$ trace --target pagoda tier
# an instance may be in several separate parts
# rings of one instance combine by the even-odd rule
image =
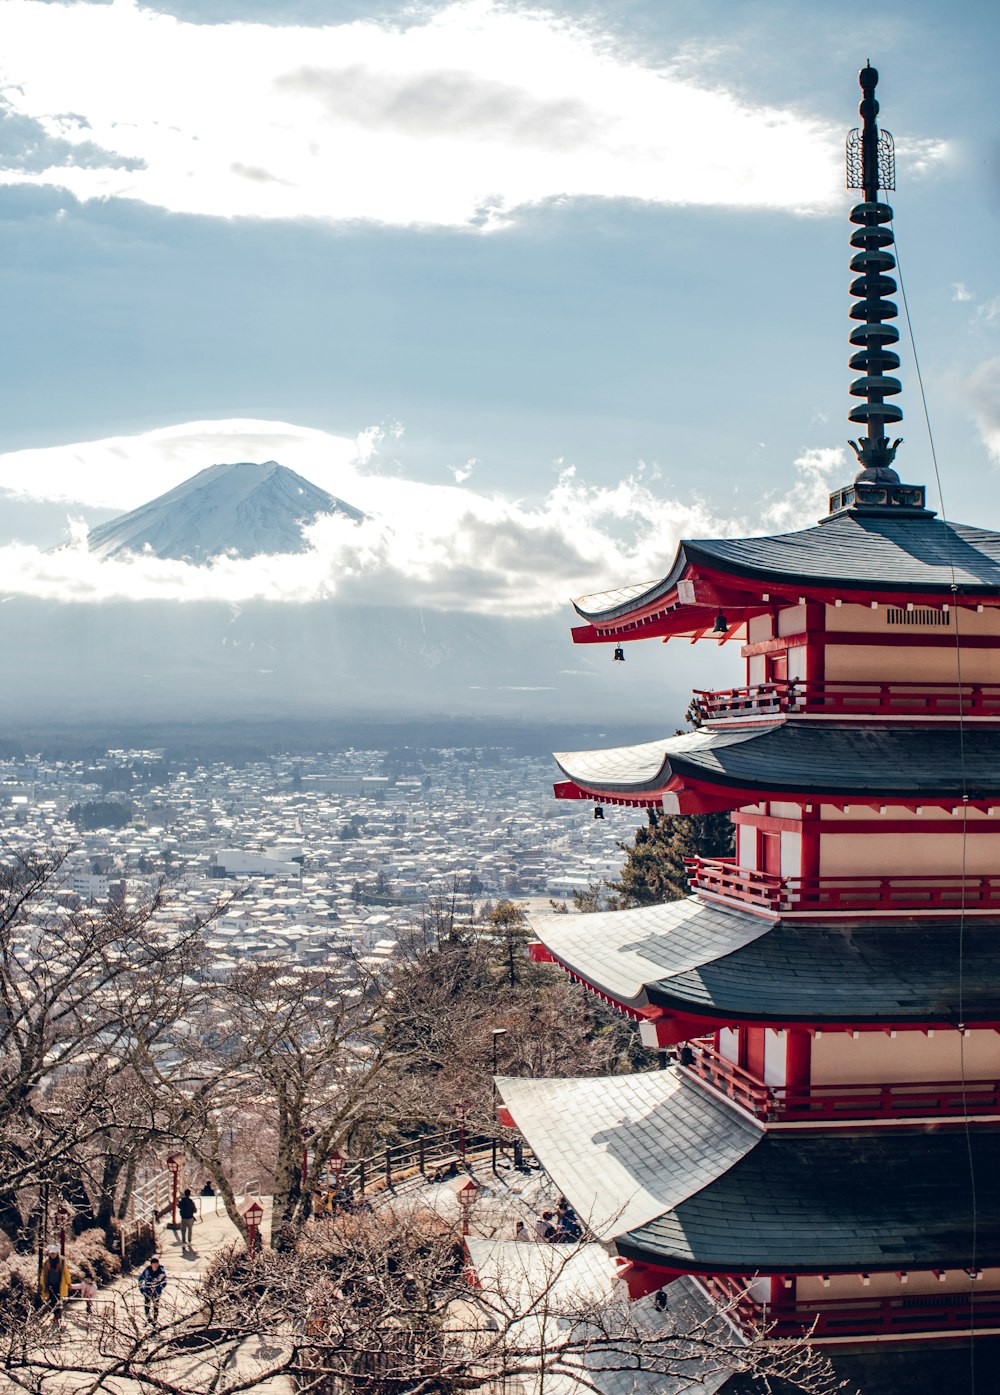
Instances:
[[[974,1331],[983,1354],[1000,1328],[1000,804],[1000,534],[939,519],[927,508],[924,487],[901,482],[887,428],[900,420],[897,343],[892,210],[878,195],[894,182],[891,136],[877,129],[876,71],[861,70],[863,128],[848,137],[848,184],[864,194],[852,211],[851,390],[858,474],[830,496],[829,515],[816,526],[782,536],[684,541],[662,579],[579,600],[575,642],[612,642],[623,661],[625,639],[688,637],[740,642],[745,687],[697,695],[698,730],[624,748],[559,754],[558,797],[648,807],[650,818],[732,811],[735,856],[689,858],[691,896],[663,906],[579,916],[537,916],[535,951],[638,1022],[645,1045],[660,1048],[660,1071],[599,1080],[501,1080],[505,1110],[595,1236],[617,1255],[633,1298],[688,1275],[746,1331],[870,1345],[856,1377],[865,1395],[889,1395],[880,1343],[953,1341]]]
[[[751,616],[808,603],[952,607],[1000,606],[1000,534],[964,525],[943,522],[930,517],[838,514],[800,532],[769,537],[687,540],[681,543],[670,571],[660,580],[581,598],[574,606],[586,624],[572,631],[577,643],[612,642],[649,637],[692,636],[711,632],[721,607],[731,623],[720,634],[734,636]]]
[[[714,727],[627,747],[556,754],[555,759],[567,782],[554,786],[558,798],[588,798],[605,802],[658,804],[670,812],[703,812],[683,805],[699,801],[730,810],[768,799],[842,805],[846,800],[907,805],[944,801],[947,810],[965,797],[976,808],[1000,807],[1000,726],[979,726],[961,733],[955,724],[927,726],[823,723],[779,718],[766,724]]]
[[[971,1337],[935,1341],[931,1346],[924,1342],[869,1344],[863,1350],[828,1347],[826,1353],[831,1360],[835,1379],[842,1382],[846,1392],[861,1390],[879,1395],[978,1395],[982,1395],[982,1382],[976,1383],[977,1374],[1000,1370],[1000,1338],[987,1336],[976,1338],[974,1363],[970,1351]],[[768,1392],[751,1376],[733,1376],[723,1387],[722,1395],[802,1395],[798,1387],[781,1379],[771,1381]]]
[[[953,918],[911,920],[899,916],[883,920],[855,917],[820,922],[806,918],[770,919],[734,906],[714,905],[696,896],[655,906],[574,916],[560,914],[532,916],[530,925],[541,946],[534,957],[558,963],[572,976],[627,1013],[665,1026],[657,1044],[664,1045],[737,1023],[853,1028],[942,1028],[1000,1023],[1000,916],[972,920],[963,927]],[[960,939],[966,972],[960,1011],[956,973]]]
[[[497,1086],[515,1122],[529,1137],[542,1165],[598,1240],[613,1244],[618,1256],[657,1272],[637,1275],[632,1292],[657,1288],[677,1273],[815,1276],[887,1274],[906,1275],[909,1292],[941,1293],[935,1270],[952,1274],[957,1285],[979,1284],[981,1293],[1000,1289],[1000,1268],[975,1280],[966,1272],[976,1264],[971,1240],[973,1201],[969,1186],[970,1157],[977,1174],[976,1223],[980,1252],[995,1255],[1000,1247],[1000,1126],[982,1125],[970,1132],[906,1126],[876,1130],[780,1131],[759,1126],[673,1071],[645,1075],[581,1079],[500,1079]]]

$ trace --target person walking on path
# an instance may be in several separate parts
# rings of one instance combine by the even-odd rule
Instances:
[[[200,1195],[203,1200],[202,1210],[209,1199],[213,1200],[213,1212],[217,1215],[218,1207],[217,1196],[213,1185],[209,1177],[205,1182]]]
[[[38,1282],[39,1294],[43,1304],[53,1315],[54,1321],[58,1324],[61,1320],[63,1305],[69,1292],[71,1279],[69,1267],[58,1245],[51,1245],[40,1269]]]
[[[99,1296],[99,1291],[94,1277],[90,1274],[84,1274],[80,1280],[71,1284],[71,1289],[76,1290],[80,1298],[86,1301],[86,1311],[89,1316],[94,1313],[94,1302]]]
[[[145,1317],[153,1325],[157,1325],[160,1300],[167,1281],[167,1275],[161,1264],[158,1256],[154,1254],[138,1277],[138,1286],[143,1299]]]
[[[190,1189],[186,1189],[178,1204],[178,1210],[180,1218],[180,1233],[182,1249],[193,1249],[193,1228],[194,1220],[197,1214],[197,1204],[192,1196]]]

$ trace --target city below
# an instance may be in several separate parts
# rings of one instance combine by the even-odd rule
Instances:
[[[211,926],[207,943],[218,956],[217,969],[251,961],[307,966],[323,962],[338,948],[384,959],[391,955],[403,930],[419,922],[431,903],[456,896],[464,911],[509,898],[545,908],[618,873],[624,858],[618,844],[631,838],[637,821],[636,811],[609,809],[596,822],[589,807],[552,799],[552,761],[502,748],[477,747],[395,752],[353,749],[330,754],[278,755],[255,763],[168,761],[159,750],[110,750],[98,761],[10,759],[0,763],[0,819],[8,851],[67,850],[57,897],[66,907],[148,896],[164,881],[168,918],[185,922],[237,894]]]

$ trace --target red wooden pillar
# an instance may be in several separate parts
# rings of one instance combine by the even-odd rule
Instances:
[[[811,1050],[812,1038],[807,1029],[797,1027],[788,1029],[786,1036],[785,1080],[786,1086],[785,1097],[788,1104],[792,1105],[802,1100],[809,1090],[811,1075]]]
[[[825,605],[820,602],[807,602],[805,609],[806,617],[805,627],[808,637],[806,645],[805,664],[805,677],[807,685],[821,684],[825,676],[825,650],[821,637],[825,630]],[[812,693],[815,689],[807,689]]]

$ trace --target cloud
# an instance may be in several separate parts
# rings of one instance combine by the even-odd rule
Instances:
[[[982,363],[970,376],[966,385],[967,394],[972,404],[974,416],[981,437],[989,453],[995,462],[1000,463],[1000,358],[993,358]]]
[[[411,607],[486,615],[538,615],[561,609],[572,596],[665,573],[680,537],[747,533],[763,527],[795,527],[810,523],[824,510],[828,476],[841,465],[839,451],[813,450],[799,459],[797,482],[758,519],[721,518],[696,499],[671,499],[656,495],[645,480],[656,472],[638,470],[612,487],[591,486],[565,467],[551,490],[532,502],[450,485],[434,485],[377,473],[380,429],[369,430],[353,440],[283,423],[237,421],[187,424],[132,437],[0,457],[0,478],[9,488],[34,489],[34,498],[117,499],[124,508],[176,483],[212,461],[275,458],[366,511],[363,523],[327,515],[305,530],[310,550],[294,555],[217,559],[206,567],[146,556],[101,559],[88,552],[85,526],[74,524],[69,546],[49,552],[17,543],[0,549],[0,592],[66,601],[132,600],[330,602]]]
[[[326,488],[353,462],[364,463],[371,459],[380,436],[380,428],[369,428],[354,440],[282,422],[233,419],[215,422],[197,421],[154,430],[140,435],[121,436],[63,446],[0,453],[0,493],[17,499],[128,511],[188,479],[209,464],[234,461],[277,459]]]
[[[974,294],[968,290],[964,283],[960,282],[952,282],[950,288],[952,293],[951,298],[953,302],[971,302],[974,298]]]
[[[62,188],[82,199],[129,198],[179,212],[225,217],[305,218],[489,229],[506,226],[523,207],[572,197],[812,210],[838,206],[841,132],[820,120],[739,97],[681,65],[655,66],[624,52],[612,36],[576,20],[489,0],[459,0],[401,22],[369,18],[314,27],[240,22],[195,25],[127,0],[104,5],[4,0],[5,96],[15,116],[46,140],[7,153],[2,181]],[[920,157],[931,164],[940,157],[931,141]]]

